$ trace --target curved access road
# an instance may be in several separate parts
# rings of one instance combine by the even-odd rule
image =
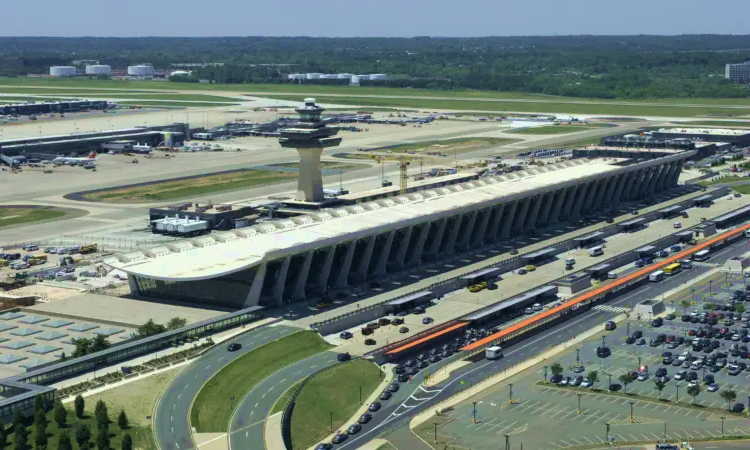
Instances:
[[[157,447],[161,450],[187,450],[197,448],[192,438],[189,419],[191,403],[198,394],[204,383],[225,366],[242,355],[263,345],[300,330],[296,328],[281,326],[270,326],[266,325],[235,337],[230,341],[242,344],[242,349],[235,352],[227,352],[225,344],[220,344],[195,361],[185,366],[171,382],[158,400],[153,417],[153,431]]]
[[[229,444],[231,450],[242,450],[254,448],[263,448],[264,436],[263,436],[266,417],[277,400],[281,395],[298,382],[318,371],[337,364],[337,353],[333,351],[326,351],[302,360],[285,367],[274,373],[259,383],[241,400],[230,421],[229,431],[230,435]]]

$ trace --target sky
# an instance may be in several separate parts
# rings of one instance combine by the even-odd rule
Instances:
[[[0,36],[122,36],[274,36],[375,37],[450,36],[455,37],[498,36],[563,35],[579,34],[608,35],[656,34],[665,35],[688,34],[749,34],[750,0],[355,0],[64,0],[47,0],[25,1],[10,0],[2,2],[3,19]]]

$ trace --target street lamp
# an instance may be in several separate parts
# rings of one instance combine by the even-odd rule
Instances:
[[[722,437],[724,437],[724,420],[726,419],[723,415],[721,418],[720,416],[722,423]]]
[[[477,403],[475,400],[473,403],[472,401],[473,407],[473,417],[472,422],[476,424],[477,423],[476,416],[476,407]]]
[[[606,430],[605,441],[607,441],[608,443],[609,439],[610,423],[608,421],[606,424],[605,422]]]
[[[629,336],[630,336],[630,322],[627,322],[626,324],[627,328],[626,335]]]
[[[511,449],[509,441],[510,435],[506,434],[507,435],[504,435],[506,442],[505,449],[507,450],[511,450]]]
[[[362,385],[359,385],[359,400],[361,406],[362,404]]]
[[[543,366],[544,372],[544,380],[546,384],[547,381],[547,371],[548,367],[547,366]],[[750,403],[750,402],[748,403],[749,405]]]
[[[511,382],[509,385],[509,404],[512,404],[513,386],[513,385]]]
[[[664,437],[663,435],[664,439],[665,443],[666,443],[667,437],[667,424],[665,421],[664,426]]]
[[[576,364],[579,364],[580,349],[575,349],[576,353]]]
[[[635,403],[632,400],[630,403],[629,401],[630,407],[630,423],[634,423],[633,416],[633,408]]]
[[[434,428],[434,439],[433,443],[436,444],[437,444],[437,429],[438,423],[433,422]]]
[[[333,412],[331,412],[329,413],[330,417],[330,431],[332,434],[333,430],[333,424],[332,420],[333,416]]]
[[[679,400],[679,385],[677,384],[675,385],[676,389],[676,397],[675,402],[676,404]]]
[[[581,398],[582,394],[580,393],[577,394],[578,400],[578,407],[577,414],[581,415]]]

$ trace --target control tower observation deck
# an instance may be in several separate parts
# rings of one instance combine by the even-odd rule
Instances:
[[[302,107],[295,109],[300,115],[300,120],[291,128],[286,128],[279,130],[280,134],[279,141],[280,145],[285,148],[294,148],[298,151],[300,158],[298,185],[296,200],[308,202],[322,202],[324,198],[320,161],[320,157],[324,148],[338,146],[343,138],[334,137],[339,131],[334,128],[328,128],[325,123],[320,120],[323,108],[315,104],[315,98],[306,98]]]

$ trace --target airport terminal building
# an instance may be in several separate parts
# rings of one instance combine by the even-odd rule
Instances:
[[[313,211],[303,215],[260,223],[254,226],[221,232],[135,252],[117,254],[109,264],[127,273],[133,295],[141,298],[184,302],[237,309],[257,305],[273,307],[356,285],[429,261],[524,234],[530,230],[578,220],[587,214],[614,209],[626,202],[647,197],[676,186],[683,163],[696,152],[685,151],[646,160],[626,159],[573,159],[496,176],[487,176],[461,183],[335,208]]]

